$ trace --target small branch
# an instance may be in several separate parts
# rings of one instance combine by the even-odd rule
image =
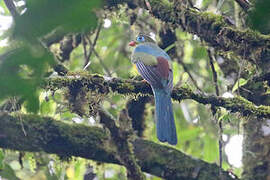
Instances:
[[[95,55],[99,61],[101,65],[104,69],[106,73],[107,76],[111,77],[112,75],[110,71],[106,65],[103,60],[99,55],[95,49],[93,49],[93,51]],[[87,35],[86,37],[90,46],[93,47],[94,46],[92,42],[91,41]]]
[[[204,92],[202,90],[198,85],[192,74],[190,72],[184,63],[180,60],[178,60],[178,63],[181,64],[184,70],[189,76],[192,82],[197,89],[201,92]]]
[[[106,65],[103,60],[100,56],[95,49],[93,50],[95,55],[99,61],[101,65],[104,69],[106,73],[107,76],[112,77],[112,74],[109,69]]]
[[[104,94],[114,92],[121,94],[137,94],[152,95],[152,91],[150,85],[146,83],[132,80],[126,80],[118,78],[112,78],[104,77],[99,75],[81,74],[77,73],[75,74],[71,74],[67,77],[50,78],[43,82],[42,87],[46,89],[56,90],[65,87],[73,86],[74,87],[86,87],[87,90],[96,92]],[[183,88],[174,88],[172,92],[172,98],[175,100],[180,101],[184,99],[191,99],[203,104],[208,104],[212,105],[216,107],[223,107],[228,110],[232,112],[239,112],[243,114],[241,115],[247,116],[251,115],[258,116],[258,118],[264,117],[266,118],[270,118],[270,107],[261,105],[262,106],[256,106],[251,102],[239,96],[232,98],[228,98],[218,97],[214,95],[210,95],[199,93],[194,93],[191,89],[182,87]]]
[[[88,58],[87,53],[87,47],[86,49],[87,45],[86,40],[87,35],[82,35],[82,40],[83,50],[84,54],[85,62],[90,60],[86,59]]]
[[[115,156],[117,153],[117,149],[111,141],[108,131],[101,128],[92,126],[92,127],[81,124],[75,124],[65,123],[51,118],[34,115],[27,115],[19,114],[22,118],[25,129],[27,133],[27,136],[24,135],[18,118],[0,112],[0,148],[23,151],[38,152],[45,152],[51,154],[56,154],[69,157],[72,156],[80,157],[100,162],[117,164],[122,165]],[[134,154],[143,171],[166,179],[177,179],[216,180],[219,176],[219,169],[217,165],[205,162],[201,160],[193,158],[175,149],[138,138],[132,141],[134,148]],[[238,178],[232,178],[228,172],[222,171],[224,177],[228,180],[238,180]]]
[[[211,111],[212,109],[212,113],[215,118],[217,117],[218,121],[215,122],[218,122],[219,132],[219,160],[220,172],[220,176],[221,180],[223,180],[222,173],[222,164],[223,144],[222,137],[223,131],[222,120],[219,120],[220,115],[220,111],[214,106],[212,104]],[[213,80],[214,83],[216,96],[220,96],[219,91],[217,80],[217,73],[214,66],[214,62],[212,54],[209,48],[207,51],[208,53],[209,61],[212,72]]]
[[[4,0],[6,6],[13,17],[14,18],[20,15],[18,13],[16,7],[13,1],[14,0]]]
[[[133,131],[131,126],[131,122],[129,122],[129,119],[127,115],[125,115],[125,119],[122,121],[128,121],[128,122],[124,124],[127,124],[127,126],[118,127],[115,122],[116,120],[103,110],[99,110],[99,114],[101,118],[100,122],[104,124],[109,130],[111,134],[114,143],[117,148],[117,154],[120,155],[115,157],[126,167],[127,171],[127,178],[130,180],[144,180],[145,178],[141,170],[136,161],[133,150],[133,146],[130,141],[130,135],[131,137]],[[125,110],[123,113],[126,114]]]
[[[99,25],[97,29],[96,35],[94,41],[92,45],[88,44],[90,45],[90,48],[89,53],[87,57],[84,65],[84,69],[87,69],[89,65],[90,58],[92,54],[98,39],[101,29],[103,24],[101,23],[99,23]]]
[[[212,72],[214,85],[215,87],[216,95],[219,96],[219,90],[217,80],[217,73],[215,69],[214,64],[213,57],[210,50],[209,49],[207,50],[209,59],[210,65]]]
[[[222,166],[223,158],[222,160],[223,150],[223,141],[222,137],[223,133],[223,127],[222,120],[218,120],[219,134],[219,160],[220,174],[221,180],[223,180],[222,177],[223,179],[222,174]],[[217,114],[220,115],[220,113]]]

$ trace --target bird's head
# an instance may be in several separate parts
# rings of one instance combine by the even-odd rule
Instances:
[[[146,42],[151,43],[156,43],[150,36],[140,33],[136,38],[135,42],[134,40],[129,43],[129,46],[136,46],[137,44],[148,43]]]

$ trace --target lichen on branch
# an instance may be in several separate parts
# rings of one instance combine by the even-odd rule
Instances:
[[[152,91],[150,85],[145,82],[138,81],[132,80],[126,80],[118,78],[110,78],[103,76],[95,74],[80,73],[76,73],[65,77],[59,77],[46,79],[41,86],[46,89],[51,90],[55,90],[60,89],[66,87],[76,87],[74,86],[83,87],[87,91],[93,91],[107,95],[109,93],[117,93],[125,95],[152,95]],[[180,102],[181,100],[186,99],[191,99],[199,103],[204,104],[209,104],[216,107],[222,107],[232,112],[238,112],[245,116],[254,115],[259,117],[270,118],[270,106],[257,106],[242,97],[237,96],[232,98],[216,97],[218,96],[192,92],[191,88],[183,87],[180,88],[174,88],[172,94],[172,98]]]
[[[51,154],[57,154],[63,157],[76,156],[101,162],[110,163],[121,164],[115,156],[117,153],[117,149],[111,141],[110,135],[107,131],[99,127],[92,127],[80,124],[65,123],[51,118],[35,115],[15,114],[12,116],[7,113],[0,112],[0,148],[23,151],[38,152],[44,152]],[[180,179],[215,180],[219,178],[219,167],[215,164],[208,163],[198,159],[195,159],[173,148],[151,142],[138,138],[130,142],[134,145],[134,154],[139,164],[143,171],[166,179]],[[223,176],[228,180],[236,180],[239,178],[232,178],[228,172],[222,171]],[[22,123],[27,135],[25,136],[22,130]]]

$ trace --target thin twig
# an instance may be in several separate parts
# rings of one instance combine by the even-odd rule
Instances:
[[[239,68],[237,80],[237,94],[240,95],[240,90],[239,92],[240,88],[240,81],[241,75],[243,68],[244,64],[243,66],[244,62],[241,58],[239,63],[239,61],[237,61]]]
[[[223,127],[222,120],[220,120],[218,121],[219,129],[219,133],[218,131],[219,135],[219,163],[220,167],[219,171],[221,180],[223,180],[222,169],[222,164],[223,160],[222,156],[223,152],[223,139],[222,141]],[[218,115],[219,117],[219,112]]]
[[[85,62],[87,61],[87,51],[86,47],[87,45],[85,40],[86,36],[84,35],[82,35],[82,40],[83,50],[84,54]]]
[[[189,76],[192,82],[197,89],[201,92],[204,92],[202,90],[198,85],[196,81],[191,73],[183,62],[179,60],[178,63],[181,64],[184,70]]]
[[[219,90],[217,80],[217,73],[214,66],[214,62],[213,57],[209,49],[207,50],[208,52],[209,60],[211,69],[213,74],[213,80],[215,88],[216,94],[218,97],[219,95]]]
[[[107,76],[111,77],[112,75],[110,71],[106,65],[103,60],[94,48],[93,51],[95,55],[99,61],[102,67],[103,67],[105,71]],[[86,36],[86,40],[87,39],[90,46],[91,46],[92,48],[93,44],[88,36]]]
[[[222,160],[223,148],[223,142],[222,138],[223,130],[222,120],[219,119],[220,115],[220,112],[216,107],[212,106],[212,111],[213,115],[216,115],[218,120],[219,132],[219,164],[220,168],[219,171],[221,180],[223,179],[222,172],[222,164],[223,158]],[[217,73],[214,66],[214,62],[212,54],[209,48],[207,51],[208,53],[210,65],[212,71],[214,86],[215,86],[216,96],[219,96],[219,90],[217,80]]]
[[[6,6],[13,17],[14,18],[18,16],[19,15],[17,11],[16,7],[13,1],[14,0],[4,0]]]
[[[18,108],[17,107],[19,102],[16,97],[12,97],[10,100],[11,104],[11,112],[19,111],[18,110]],[[27,135],[26,131],[23,124],[23,122],[22,118],[19,114],[18,116],[19,121],[20,119],[20,124],[23,132],[26,137]]]
[[[95,49],[94,48],[94,53],[95,55],[98,59],[100,63],[104,69],[107,75],[107,76],[111,77],[112,75],[110,71],[106,65],[103,60],[99,55]]]
[[[87,57],[84,65],[84,69],[87,69],[89,65],[90,58],[92,54],[96,44],[101,30],[103,23],[99,23],[99,25],[97,29],[96,35],[93,43],[91,47],[90,45],[90,48],[89,53]]]

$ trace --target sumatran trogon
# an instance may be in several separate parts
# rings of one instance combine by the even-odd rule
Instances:
[[[173,74],[171,66],[171,60],[168,54],[159,47],[156,43],[150,36],[140,33],[137,37],[135,41],[132,41],[128,44],[131,46],[136,46],[131,56],[131,60],[136,66],[138,70],[141,75],[151,86],[154,94],[155,100],[155,106],[157,137],[162,142],[168,142],[169,144],[176,145],[177,143],[177,137],[172,106],[171,96],[171,92],[173,87]]]

